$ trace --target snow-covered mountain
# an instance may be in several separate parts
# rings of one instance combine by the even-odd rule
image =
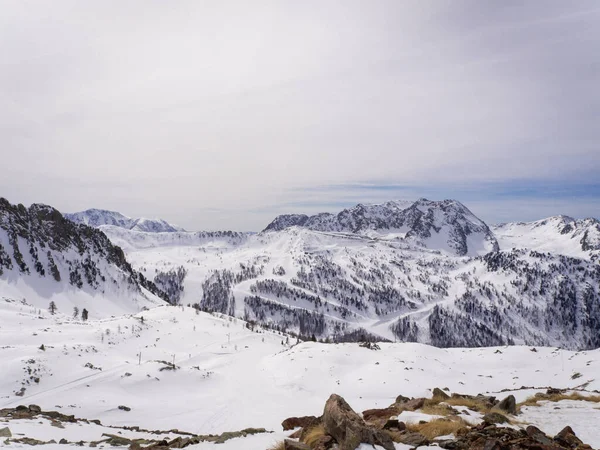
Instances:
[[[484,254],[498,249],[498,244],[493,234],[487,225],[459,202],[454,200],[432,201],[421,199],[415,202],[390,201],[382,204],[370,205],[359,204],[353,208],[345,209],[337,214],[323,213],[311,216],[293,214],[279,216],[265,228],[264,232],[280,231],[293,226],[300,226],[314,231],[329,232],[346,232],[358,234],[367,234],[372,231],[392,233],[396,233],[398,238],[421,244],[428,248],[448,251],[460,256]]]
[[[591,218],[579,220],[566,216],[554,216],[539,221],[508,223],[497,225],[491,227],[499,242],[501,249],[520,248],[527,248],[578,257],[591,258],[598,261],[600,254],[600,223],[597,219]]]
[[[595,262],[597,222],[559,218],[528,224],[506,224],[495,228],[498,238],[490,228],[459,202],[420,200],[416,202],[390,202],[380,205],[358,205],[335,215],[279,216],[262,233],[210,232],[182,232],[158,233],[137,231],[114,225],[101,225],[100,229],[114,244],[123,248],[136,273],[142,273],[167,295],[171,302],[226,314],[306,337],[344,341],[367,339],[401,340],[433,344],[440,347],[484,346],[513,344],[550,345],[576,349],[600,348],[600,266]]]
[[[22,205],[13,205],[0,197],[0,296],[21,298],[39,307],[47,308],[50,301],[54,301],[59,309],[70,309],[74,306],[86,307],[91,311],[102,310],[107,312],[138,311],[141,307],[164,303],[160,297],[167,298],[154,284],[132,268],[121,249],[111,243],[104,233],[94,228],[65,219],[59,211],[47,205],[34,204],[27,208]],[[98,303],[104,304],[98,309]]]
[[[185,231],[183,228],[172,225],[161,219],[133,218],[128,217],[118,212],[95,209],[89,209],[81,212],[70,213],[63,215],[68,219],[74,222],[96,227],[108,225],[135,231],[158,233],[167,232],[176,232]]]
[[[128,241],[127,253],[134,266],[153,280],[167,275],[174,285],[181,281],[180,304],[195,304],[201,309],[220,312],[305,336],[341,341],[371,338],[429,343],[442,347],[484,346],[513,344],[552,345],[570,348],[595,348],[600,346],[600,268],[591,260],[525,249],[502,250],[474,257],[461,257],[415,245],[409,241],[388,236],[313,231],[304,227],[295,226],[278,231],[250,235],[239,241],[214,235],[194,244],[154,247],[146,244],[143,233]]]

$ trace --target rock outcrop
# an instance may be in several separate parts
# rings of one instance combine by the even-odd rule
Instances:
[[[324,428],[326,433],[334,438],[338,443],[340,450],[354,450],[362,443],[380,446],[387,450],[394,450],[394,445],[389,435],[374,428],[368,426],[365,422],[348,404],[343,398],[336,394],[332,394],[326,403],[322,419]]]

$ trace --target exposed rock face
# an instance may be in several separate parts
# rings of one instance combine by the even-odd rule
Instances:
[[[309,217],[303,214],[285,214],[276,217],[263,231],[280,231],[286,228],[294,226],[303,226],[307,221]]]
[[[312,216],[293,214],[279,216],[262,231],[279,231],[294,226],[300,226],[316,231],[362,233],[374,230],[402,230],[405,234],[406,238],[426,244],[432,236],[439,235],[451,251],[460,256],[470,253],[469,239],[477,235],[478,246],[487,251],[498,251],[499,247],[495,237],[488,226],[458,201],[446,200],[438,202],[420,199],[415,202],[387,202],[383,204],[369,205],[359,204],[352,208],[346,209],[337,214],[322,213]]]
[[[12,434],[9,428],[7,427],[2,427],[4,428],[0,428],[0,437],[12,437]]]
[[[450,396],[445,392],[439,388],[434,388],[433,392],[433,396],[434,398],[444,400],[450,398]]]
[[[348,404],[343,398],[333,393],[326,403],[323,415],[323,424],[326,434],[330,435],[338,442],[340,450],[355,450],[362,443],[381,446],[386,450],[394,450],[394,445],[389,435],[373,428],[368,427],[363,420]]]
[[[400,414],[397,408],[392,406],[387,408],[379,409],[372,409],[363,411],[363,417],[365,421],[370,422],[379,419],[388,419],[391,417]]]
[[[294,429],[299,427],[304,428],[314,425],[319,422],[318,418],[314,416],[304,416],[302,417],[293,417],[285,419],[282,423],[283,430],[286,431]]]
[[[575,449],[579,450],[592,449],[589,445],[583,444],[570,427],[566,427],[554,438],[549,437],[536,427],[530,425],[526,430],[501,427],[485,424],[467,430],[455,439],[439,442],[440,447],[451,450],[554,450]]]
[[[141,286],[166,301],[166,295],[140,273],[136,272],[127,261],[121,248],[112,244],[105,234],[94,228],[69,221],[57,210],[47,205],[34,204],[27,208],[22,205],[12,205],[5,198],[0,198],[0,275],[7,271],[27,280],[30,275],[37,275],[59,283],[67,283],[79,289],[100,291],[107,285],[124,281],[122,288],[140,292]],[[8,247],[3,247],[2,242],[8,242]]]
[[[287,438],[284,442],[284,450],[311,450],[311,447],[301,442],[295,441],[288,439]]]
[[[504,399],[499,403],[498,402],[497,408],[509,414],[515,415],[517,412],[516,404],[516,400],[514,396],[510,395]]]
[[[534,426],[529,426],[526,428],[526,432],[529,437],[535,441],[541,444],[550,446],[553,445],[552,439],[547,436],[540,430]]]
[[[554,437],[554,441],[563,446],[569,448],[579,448],[583,443],[575,434],[571,427],[567,426],[562,430]]]
[[[497,424],[508,423],[508,419],[503,415],[499,413],[495,412],[491,412],[485,415],[484,414],[483,420],[485,423],[492,424]]]
[[[414,411],[423,407],[426,399],[424,398],[416,398],[405,401],[397,402],[393,406],[397,409],[399,413],[403,411]]]
[[[429,444],[429,440],[424,436],[417,432],[413,432],[407,431],[397,436],[397,440],[401,443],[408,445],[415,446],[413,447],[425,446]]]

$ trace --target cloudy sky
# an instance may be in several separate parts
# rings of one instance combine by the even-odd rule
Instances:
[[[579,217],[600,216],[600,7],[599,1],[511,1],[483,2],[479,0],[306,1],[163,1],[143,0],[54,1],[0,0],[0,195],[15,203],[46,202],[67,213],[92,207],[117,210],[131,216],[160,217],[190,229],[260,230],[278,213],[334,211],[356,203],[425,197],[432,199],[457,198],[486,221],[531,220],[561,213]]]

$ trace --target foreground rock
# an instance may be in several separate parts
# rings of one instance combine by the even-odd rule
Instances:
[[[343,398],[336,394],[332,394],[326,403],[322,420],[325,432],[337,441],[340,450],[355,450],[362,443],[381,446],[386,450],[394,450],[395,448],[390,436],[384,432],[368,426],[365,422],[348,404]]]
[[[305,416],[301,417],[293,417],[286,419],[282,422],[282,427],[284,431],[292,430],[299,427],[302,428],[307,428],[314,425],[318,423],[320,419],[314,416]]]
[[[516,399],[515,399],[514,395],[510,395],[498,403],[496,407],[501,410],[509,414],[516,415],[517,413]]]
[[[526,430],[501,427],[485,423],[467,430],[455,439],[439,442],[440,447],[451,450],[563,450],[567,449],[580,450],[592,450],[591,446],[585,444],[578,438],[570,427],[566,427],[555,437],[551,438],[534,426],[529,426]]]
[[[308,445],[301,442],[295,441],[288,439],[287,438],[284,442],[284,450],[310,450],[312,449]]]
[[[72,415],[66,415],[56,411],[44,411],[37,405],[21,405],[14,408],[0,409],[0,418],[4,420],[34,420],[38,422],[40,417],[50,420],[52,426],[59,428],[64,428],[63,423],[93,424],[116,430],[120,429],[146,433],[156,435],[176,434],[181,435],[171,440],[147,439],[130,439],[116,434],[104,433],[101,440],[89,442],[89,447],[97,447],[102,444],[124,447],[128,446],[133,450],[147,449],[157,450],[172,449],[179,449],[205,442],[211,442],[217,444],[223,443],[231,439],[245,437],[251,435],[271,432],[261,428],[249,428],[239,431],[227,432],[217,435],[198,435],[176,429],[166,430],[149,430],[134,426],[106,426],[96,419],[87,419],[77,418]],[[0,428],[0,437],[7,438],[4,442],[28,445],[32,446],[36,445],[55,444],[53,440],[47,442],[27,437],[14,438],[9,428]],[[72,444],[65,439],[61,439],[59,443],[64,444]],[[80,447],[88,442],[81,441],[76,443]]]

